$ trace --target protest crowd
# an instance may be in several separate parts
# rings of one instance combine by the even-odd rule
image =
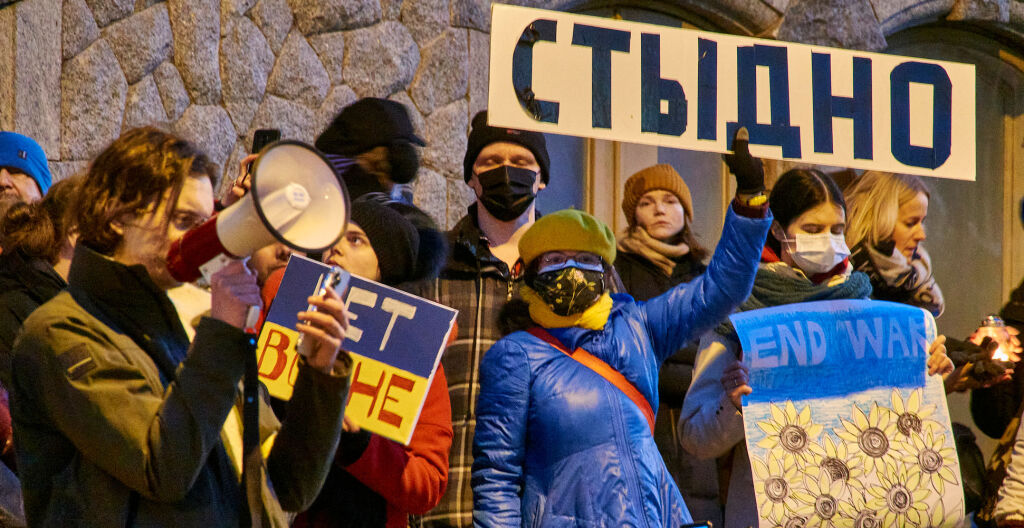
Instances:
[[[28,135],[0,131],[0,526],[519,527],[756,526],[909,527],[942,527],[946,511],[912,507],[920,478],[943,479],[964,488],[962,504],[977,526],[1024,527],[1024,369],[1013,369],[1024,353],[1017,337],[1024,324],[1024,284],[1000,312],[1007,339],[995,339],[982,327],[969,337],[938,334],[926,344],[918,369],[949,393],[970,391],[973,418],[984,434],[1001,439],[992,463],[969,464],[970,438],[955,446],[961,461],[924,477],[897,476],[912,505],[901,506],[883,492],[827,507],[847,481],[867,472],[871,457],[849,458],[827,449],[793,463],[785,427],[813,428],[800,409],[782,409],[768,434],[779,468],[750,456],[744,403],[758,391],[731,315],[820,301],[878,300],[918,307],[939,318],[946,303],[925,246],[930,190],[919,176],[868,170],[841,184],[817,167],[793,168],[772,179],[749,149],[750,133],[740,126],[722,158],[734,187],[715,248],[705,244],[693,221],[702,208],[673,164],[654,164],[632,173],[619,194],[627,226],[621,233],[582,210],[539,211],[536,198],[558,179],[544,133],[490,125],[486,109],[472,118],[463,161],[463,181],[476,199],[448,232],[402,193],[418,177],[420,138],[403,103],[366,97],[345,106],[307,148],[342,186],[346,221],[334,241],[320,251],[302,251],[284,235],[192,283],[175,274],[174,254],[192,249],[186,235],[252,201],[273,149],[293,138],[252,149],[225,186],[203,146],[151,125],[126,130],[77,174],[55,182],[42,147]],[[278,398],[254,377],[257,339],[275,300],[294,293],[283,287],[290,259],[306,258],[457,311],[407,443],[369,431],[345,414],[352,395],[364,389],[357,356],[344,343],[360,339],[344,282],[303,296],[294,331],[299,337],[290,398]],[[770,500],[769,474],[812,482],[818,492],[803,510]],[[904,427],[903,412],[874,408],[857,430]],[[919,400],[893,401],[918,413]],[[944,453],[944,445],[928,443],[927,453]]]

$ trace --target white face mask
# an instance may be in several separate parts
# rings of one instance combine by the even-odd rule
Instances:
[[[785,243],[789,244],[790,254],[795,264],[802,270],[811,274],[817,274],[824,273],[832,269],[851,254],[845,240],[844,235],[827,233],[812,234],[798,233],[794,239],[784,239]]]

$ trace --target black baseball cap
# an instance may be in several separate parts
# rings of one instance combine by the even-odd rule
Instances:
[[[391,144],[398,141],[403,141],[425,147],[425,141],[414,133],[413,126],[406,108],[398,102],[377,98],[363,98],[343,108],[330,124],[316,140],[315,145],[322,152],[347,156],[351,156],[368,151],[378,146]]]

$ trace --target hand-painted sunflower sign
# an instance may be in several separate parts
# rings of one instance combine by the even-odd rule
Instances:
[[[926,376],[927,345],[935,338],[935,323],[929,312],[905,305],[873,301],[831,301],[798,304],[741,313],[731,317],[743,348],[753,393],[744,399],[743,416],[761,527],[958,527],[964,518],[960,474],[941,376]]]

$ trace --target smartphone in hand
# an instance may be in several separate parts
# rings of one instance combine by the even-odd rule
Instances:
[[[340,267],[334,266],[329,271],[322,275],[315,290],[315,296],[323,297],[326,294],[328,287],[336,290],[346,273]],[[306,311],[316,311],[317,309],[315,305],[309,304]]]
[[[348,283],[347,279],[349,276],[342,268],[335,266],[321,275],[314,290],[314,295],[322,298],[326,294],[328,287],[336,290],[346,288]],[[305,349],[301,346],[304,340],[304,334],[300,333],[296,345],[296,351],[300,354],[305,355],[304,351]],[[311,312],[317,311],[317,306],[308,303],[306,311]]]
[[[254,132],[253,140],[250,151],[253,154],[258,154],[268,145],[281,139],[281,131],[278,129],[259,129]],[[251,173],[252,167],[252,162],[250,162],[246,169],[247,173]]]

